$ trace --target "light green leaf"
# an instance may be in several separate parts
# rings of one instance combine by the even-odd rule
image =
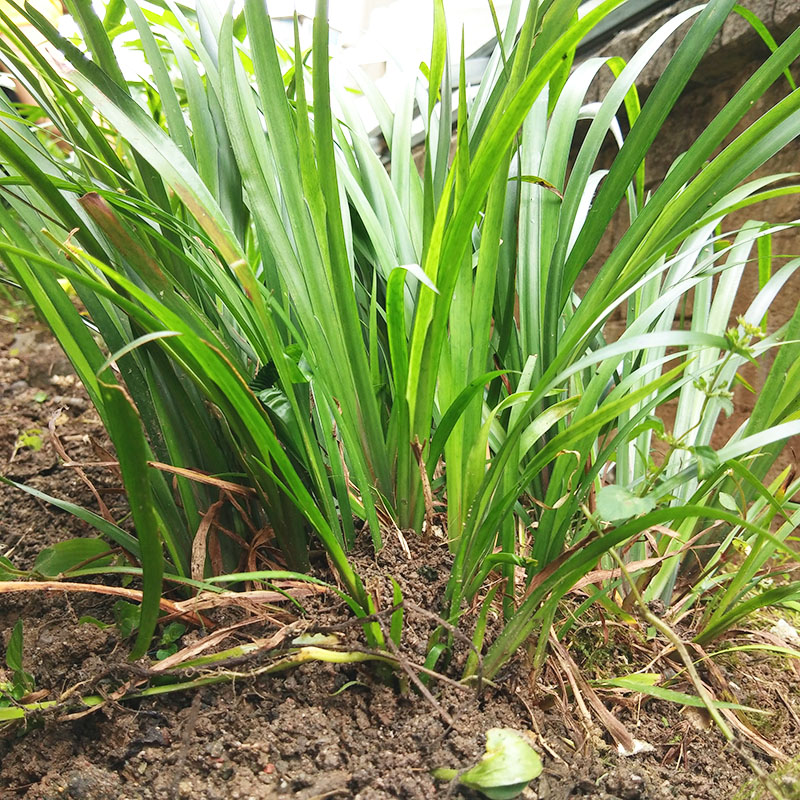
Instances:
[[[683,705],[701,708],[705,707],[704,701],[699,697],[658,686],[653,684],[651,675],[631,675],[607,680],[600,682],[605,686],[611,686],[625,689]],[[766,714],[771,712],[764,710],[729,702],[714,701],[713,705],[718,708],[724,708]]]
[[[610,485],[602,488],[597,495],[597,510],[603,520],[614,523],[622,522],[650,511],[655,507],[655,501],[649,496],[639,497],[623,487],[615,485]]]
[[[726,492],[720,492],[718,496],[719,501],[722,506],[728,510],[734,512],[738,512],[739,510],[737,503],[733,496]]]
[[[55,577],[68,572],[77,566],[91,560],[94,565],[98,566],[110,564],[112,559],[111,555],[97,558],[109,552],[109,545],[100,538],[76,538],[54,544],[42,550],[37,557],[34,566],[34,571],[46,577]]]
[[[462,774],[458,779],[461,784],[480,792],[491,800],[509,800],[518,796],[532,780],[540,775],[543,769],[541,758],[527,742],[521,732],[508,728],[492,728],[487,731],[486,752],[475,766]],[[440,769],[434,771],[434,777],[444,780],[452,780],[457,774],[456,770]]]

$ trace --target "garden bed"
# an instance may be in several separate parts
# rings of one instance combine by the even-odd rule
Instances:
[[[447,796],[448,785],[431,779],[433,767],[467,767],[481,755],[486,729],[501,726],[530,731],[545,767],[523,796],[544,799],[692,800],[734,798],[752,775],[701,712],[661,701],[605,696],[607,707],[653,751],[623,758],[605,731],[585,721],[563,677],[548,666],[533,684],[526,658],[520,654],[478,701],[474,692],[431,681],[440,711],[413,690],[403,694],[380,680],[374,665],[307,664],[277,676],[245,677],[252,664],[242,664],[240,679],[194,690],[120,703],[111,700],[88,714],[63,708],[0,731],[0,797],[36,800],[54,798],[273,798],[430,798]],[[102,428],[59,350],[44,329],[29,318],[17,325],[4,321],[0,342],[0,456],[3,473],[51,494],[96,508],[91,492],[72,469],[60,467],[48,433],[48,423],[59,406],[67,405],[55,426],[60,440],[75,461],[97,460]],[[112,624],[114,599],[91,594],[37,592],[0,595],[0,625],[4,647],[16,620],[23,619],[25,667],[52,700],[74,686],[76,694],[109,693],[132,676],[126,658],[132,640],[121,641],[116,627],[100,628],[78,620],[87,616]],[[740,690],[739,701],[771,712],[759,722],[759,731],[790,757],[800,752],[800,679],[794,665],[767,655],[745,654],[729,664]],[[388,584],[388,575],[415,590],[404,597],[434,613],[448,575],[448,550],[433,538],[428,543],[409,537],[409,557],[395,536],[387,535],[385,548],[376,558],[365,544],[352,562],[370,588]],[[0,551],[21,567],[30,567],[37,553],[50,543],[94,532],[81,522],[5,486],[0,491]],[[589,624],[572,637],[572,656],[588,678],[630,672],[644,664],[628,664],[630,632]],[[347,623],[351,616],[336,595],[328,592],[309,603],[309,624],[330,627]],[[402,653],[409,662],[419,661],[432,620],[407,610]],[[122,500],[111,472],[89,469],[92,481],[116,514]],[[276,626],[266,618],[257,619],[225,644],[271,635]],[[208,612],[219,626],[245,618],[241,608]],[[42,438],[41,446],[16,446],[22,433]],[[756,751],[755,760],[769,773],[777,767]],[[453,725],[444,723],[440,710],[452,717]],[[454,790],[451,797],[478,796]],[[183,643],[201,634],[189,630]]]

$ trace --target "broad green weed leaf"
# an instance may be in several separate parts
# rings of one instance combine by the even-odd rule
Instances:
[[[4,557],[0,556],[0,580],[11,580],[19,576],[19,572],[10,560]]]
[[[13,678],[10,689],[12,696],[16,699],[20,699],[33,690],[35,686],[33,676],[26,672],[23,667],[23,621],[19,618],[12,631],[6,651],[6,664],[13,674]]]
[[[34,566],[34,571],[46,577],[56,577],[67,572],[88,561],[92,561],[94,567],[111,564],[112,556],[104,556],[109,550],[109,545],[100,538],[76,538],[57,543],[42,550],[37,557]]]
[[[19,434],[15,447],[15,452],[22,449],[30,449],[37,453],[43,446],[43,441],[41,435],[41,430],[32,428]]]
[[[459,777],[459,782],[463,785],[476,790],[492,800],[509,800],[516,797],[526,788],[530,781],[539,776],[543,768],[541,758],[518,731],[507,728],[492,728],[487,731],[486,752],[477,764]],[[440,769],[434,771],[434,777],[445,780],[454,778],[457,774],[456,770]]]
[[[121,600],[114,603],[114,616],[121,638],[128,638],[138,629],[141,616],[141,611],[139,606]]]
[[[615,485],[610,485],[602,488],[597,495],[597,510],[603,520],[614,523],[622,522],[650,511],[655,507],[655,501],[648,496],[639,497],[623,487]]]
[[[11,671],[15,673],[22,670],[23,636],[23,623],[20,618],[14,626],[6,650],[6,664]]]
[[[174,644],[185,633],[186,627],[184,624],[176,622],[171,622],[164,627],[159,644],[165,647]]]

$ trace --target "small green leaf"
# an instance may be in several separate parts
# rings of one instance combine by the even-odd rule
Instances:
[[[41,404],[46,400],[48,396],[47,392],[42,390],[38,390],[35,394],[33,398],[34,402]]]
[[[77,566],[91,560],[94,566],[104,566],[111,563],[112,557],[103,555],[109,552],[109,546],[103,539],[86,537],[72,539],[57,543],[44,549],[38,554],[34,566],[34,571],[45,577],[55,577],[68,572]]]
[[[0,556],[0,580],[11,580],[20,575],[20,571],[16,569],[11,561],[7,558]]]
[[[632,429],[629,435],[631,440],[643,433],[649,430],[653,430],[658,434],[664,434],[665,428],[663,420],[658,417],[652,415],[648,415]]]
[[[186,627],[184,624],[177,622],[171,622],[164,627],[160,640],[160,645],[166,647],[176,642],[186,632]]]
[[[5,660],[8,667],[13,673],[22,672],[23,634],[23,623],[21,619],[18,619],[12,631],[7,647]]]
[[[605,521],[615,523],[622,522],[650,511],[655,507],[655,501],[649,496],[639,497],[623,487],[615,485],[610,485],[602,488],[597,495],[597,510],[601,518]]]
[[[699,480],[703,480],[711,475],[720,465],[720,460],[718,454],[710,446],[702,445],[698,445],[689,449],[697,457],[698,473]]]
[[[726,509],[732,512],[739,512],[739,509],[735,499],[729,494],[725,492],[720,492],[718,496],[719,501],[721,506]]]
[[[492,800],[509,800],[518,796],[527,786],[529,782],[540,775],[543,769],[541,758],[529,744],[520,732],[507,728],[492,728],[487,731],[486,752],[478,763],[459,777],[459,782],[463,785],[476,790]],[[451,780],[458,774],[452,769],[438,769],[433,772],[434,777],[443,780]]]
[[[730,418],[734,412],[734,406],[732,400],[726,397],[720,397],[718,399],[721,407],[727,418]]]
[[[555,185],[545,179],[535,175],[524,175],[519,176],[519,180],[546,188],[562,200],[564,199],[562,194]],[[513,177],[508,180],[515,180]]]
[[[140,623],[141,611],[139,606],[120,600],[115,603],[114,608],[114,616],[121,638],[127,638],[133,634],[138,628]]]
[[[22,664],[23,652],[23,621],[19,619],[13,629],[6,651],[6,664],[13,674],[13,679],[8,691],[14,699],[18,700],[35,689],[34,677],[25,671]]]
[[[40,435],[41,431],[40,429],[30,429],[19,434],[14,448],[15,452],[22,449],[27,448],[37,452],[43,447],[43,441]]]

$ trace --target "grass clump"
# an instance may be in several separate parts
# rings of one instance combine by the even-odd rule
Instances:
[[[800,96],[788,69],[800,54],[800,30],[773,50],[661,179],[649,187],[647,158],[676,102],[736,3],[720,0],[679,13],[654,33],[632,58],[575,58],[580,41],[621,2],[607,0],[583,15],[576,0],[514,4],[476,94],[467,90],[464,54],[453,60],[441,0],[432,2],[435,25],[430,63],[410,81],[394,114],[363,76],[362,93],[373,101],[390,154],[389,172],[373,150],[352,95],[330,82],[326,1],[318,0],[311,58],[295,43],[277,44],[263,1],[247,0],[238,18],[202,0],[195,15],[177,3],[109,2],[105,19],[75,0],[81,42],[67,41],[32,8],[19,9],[72,66],[62,78],[2,11],[2,57],[70,146],[58,148],[2,97],[0,247],[7,270],[51,325],[115,442],[136,535],[101,520],[102,531],[142,566],[143,606],[134,656],[145,653],[156,624],[164,574],[195,589],[225,575],[274,580],[307,572],[310,549],[321,543],[355,614],[373,620],[374,602],[347,558],[362,525],[378,550],[387,530],[442,531],[455,557],[441,615],[454,626],[466,607],[485,603],[488,579],[500,578],[503,628],[484,655],[484,675],[493,677],[535,630],[540,664],[552,630],[567,638],[570,621],[554,626],[563,597],[580,585],[583,601],[625,619],[635,611],[634,595],[610,555],[619,553],[645,602],[662,601],[674,618],[697,613],[697,641],[708,642],[759,606],[795,601],[800,591],[792,580],[755,595],[753,590],[798,523],[797,480],[786,471],[769,483],[785,440],[800,432],[800,308],[773,333],[760,324],[800,260],[774,254],[768,243],[795,223],[733,222],[765,200],[799,191],[793,175],[752,176],[800,131]],[[722,448],[710,444],[742,366],[776,353],[752,414]],[[150,67],[147,82],[127,81],[114,57],[114,40],[129,34]],[[643,68],[690,23],[643,105],[635,85]],[[730,321],[742,274],[757,261],[762,287],[740,319]],[[718,543],[689,584],[681,580],[682,563],[708,530]],[[267,540],[280,552],[279,570],[246,571],[248,549]],[[426,127],[421,175],[411,152],[411,119],[416,106]],[[622,208],[628,224],[606,259],[597,259],[610,222]],[[615,80],[598,103],[585,102],[594,76],[610,68]],[[429,669],[448,652],[452,631],[444,625],[430,643]],[[775,83],[786,91],[734,137],[734,133]],[[608,170],[596,165],[610,133],[619,147]],[[694,309],[689,330],[676,329],[675,316],[689,296]],[[724,559],[735,545],[748,550],[739,570],[727,572]],[[621,308],[626,330],[612,342],[605,323]],[[387,645],[379,625],[365,626],[371,648]],[[68,279],[85,310],[80,314],[59,280]],[[655,436],[667,451],[657,464],[651,456]],[[597,272],[584,293],[578,281],[590,267]],[[664,423],[663,407],[675,401],[674,425]]]

